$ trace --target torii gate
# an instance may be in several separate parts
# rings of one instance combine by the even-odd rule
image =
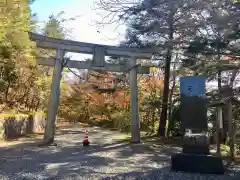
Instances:
[[[139,115],[138,96],[137,73],[145,74],[149,74],[149,67],[140,66],[136,64],[136,58],[150,59],[154,53],[153,49],[146,49],[130,48],[104,45],[87,43],[68,40],[65,40],[47,37],[30,32],[29,33],[30,39],[36,42],[37,46],[43,48],[56,49],[56,58],[49,58],[37,57],[37,64],[49,66],[54,66],[54,69],[49,102],[45,130],[45,131],[49,133],[45,133],[44,138],[47,142],[53,141],[55,125],[55,121],[59,104],[61,74],[64,66],[65,65],[70,68],[84,69],[95,70],[102,70],[118,72],[130,72],[130,91],[131,97],[130,101],[131,111],[131,119],[132,123],[131,132],[131,139],[132,143],[140,143],[140,130]],[[82,61],[70,60],[64,63],[64,56],[65,52],[73,52],[78,53],[93,54],[93,61]],[[121,65],[106,63],[105,60],[105,56],[114,56],[129,57],[130,61],[126,64],[121,64]]]

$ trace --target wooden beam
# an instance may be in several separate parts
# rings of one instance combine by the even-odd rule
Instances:
[[[149,59],[151,58],[153,53],[157,53],[159,49],[153,49],[131,48],[115,46],[102,45],[82,42],[73,41],[69,40],[65,40],[48,37],[47,37],[30,32],[29,31],[30,40],[35,41],[38,47],[54,49],[59,49],[70,52],[75,52],[89,54],[94,54],[94,51],[95,47],[99,47],[100,46],[105,49],[105,55],[108,56],[116,56],[129,57],[144,58]]]
[[[69,68],[83,69],[96,70],[102,70],[116,72],[128,72],[130,68],[130,67],[123,65],[119,65],[115,64],[105,63],[105,66],[103,67],[95,67],[93,66],[91,61],[83,61],[69,60],[65,66],[66,66]],[[47,66],[54,66],[55,64],[56,59],[52,58],[37,57],[37,64]],[[149,67],[139,66],[137,68],[137,72],[140,74],[148,74],[150,73],[150,69]]]

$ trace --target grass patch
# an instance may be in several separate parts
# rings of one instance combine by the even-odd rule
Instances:
[[[17,139],[10,140],[8,141],[0,140],[0,148],[3,147],[9,147],[13,146],[18,145],[29,143],[33,143],[42,139],[43,135],[41,134],[31,134],[29,135],[28,135],[21,137]]]
[[[127,134],[119,134],[111,136],[113,140],[118,141],[120,141],[127,142],[131,140],[131,135]]]
[[[5,112],[0,114],[0,118],[4,118],[19,117],[27,117],[31,115],[41,115],[45,116],[46,114],[45,113],[40,111],[41,112],[31,112],[21,113],[17,113],[13,111],[14,112],[8,111],[10,112]]]
[[[26,117],[29,115],[27,114],[15,114],[3,113],[5,114],[0,114],[0,118],[5,118],[18,117]]]

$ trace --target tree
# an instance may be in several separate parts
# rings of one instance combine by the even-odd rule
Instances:
[[[31,15],[28,1],[19,1],[18,4],[14,1],[9,0],[1,9],[0,16],[1,16],[0,29],[0,58],[3,63],[1,70],[1,80],[3,83],[3,87],[1,90],[1,94],[3,94],[1,101],[3,102],[4,106],[3,111],[9,108],[25,108],[32,109],[36,104],[37,98],[32,96],[35,90],[34,85],[35,79],[37,75],[35,69],[35,60],[32,51],[34,48],[34,44],[29,40],[27,31],[33,30],[33,24],[30,23]]]
[[[162,109],[160,117],[159,128],[159,135],[163,137],[165,136],[165,130],[166,126],[168,105],[169,91],[169,84],[171,64],[172,59],[176,59],[176,53],[180,50],[182,45],[191,38],[195,31],[198,21],[192,17],[194,14],[193,9],[199,5],[200,1],[193,2],[191,1],[187,1],[173,0],[169,1],[163,0],[159,1],[155,0],[145,0],[132,6],[127,10],[123,11],[126,13],[123,16],[125,20],[128,24],[128,28],[126,38],[128,43],[132,45],[140,47],[145,46],[151,47],[155,46],[163,48],[157,55],[156,58],[165,62],[164,69],[164,85],[162,105]]]
[[[203,1],[174,0],[168,1],[163,0],[157,1],[152,0],[134,1],[127,1],[101,0],[98,4],[99,9],[104,9],[107,13],[102,23],[124,22],[128,28],[126,34],[126,42],[131,46],[144,47],[148,46],[149,47],[157,46],[162,48],[161,52],[155,56],[156,60],[165,61],[164,71],[165,70],[163,101],[159,130],[159,134],[164,137],[165,133],[166,119],[167,118],[169,81],[171,65],[171,61],[176,59],[176,54],[179,54],[179,62],[183,61],[188,67],[194,65],[194,63],[201,63],[204,58],[210,60],[211,62],[215,61],[215,65],[210,68],[199,68],[201,74],[205,71],[209,74],[218,74],[218,83],[220,88],[222,81],[222,74],[220,69],[221,65],[220,57],[229,52],[236,57],[236,55],[239,51],[234,48],[233,44],[239,43],[238,38],[232,36],[238,34],[239,22],[239,10],[230,0],[218,1],[219,0]],[[194,51],[188,51],[187,59],[184,58],[185,47],[192,48],[195,47]],[[226,41],[226,38],[222,38],[226,33],[233,38]],[[203,45],[204,47],[194,45],[197,41]],[[201,49],[207,53],[204,55],[200,53]],[[178,65],[177,65],[176,69],[181,68],[178,70],[185,69]],[[232,77],[236,77],[236,69],[234,72]],[[213,69],[213,67],[218,67],[218,71],[217,68]],[[203,64],[209,64],[208,62]]]
[[[208,61],[207,63],[205,60],[204,65],[205,65],[210,63],[213,68],[214,63],[215,70],[212,68],[210,70],[212,74],[211,76],[215,75],[213,72],[217,71],[218,88],[220,89],[222,85],[222,75],[221,71],[224,71],[219,66],[221,66],[225,59],[230,57],[234,61],[239,54],[239,52],[234,48],[234,44],[236,44],[239,38],[239,22],[238,16],[240,15],[238,10],[233,7],[232,1],[228,0],[220,1],[214,0],[209,2],[203,2],[201,11],[199,17],[202,23],[202,26],[198,28],[198,32],[194,40],[190,44],[188,48],[187,52],[190,56],[189,62],[200,64],[199,68],[203,63],[201,64],[202,60],[207,57]],[[187,65],[193,65],[192,63]]]
[[[188,58],[184,61],[186,66],[193,65],[193,69],[200,74],[208,76],[210,80],[217,79],[218,85],[219,92],[223,87],[228,86],[232,88],[237,77],[239,71],[237,65],[234,65],[235,62],[239,61],[239,49],[237,48],[240,38],[240,34],[239,20],[240,12],[237,8],[233,6],[232,1],[228,0],[220,1],[215,0],[203,3],[200,17],[203,25],[199,29],[199,30],[194,39],[189,45],[186,52]],[[226,123],[224,126],[224,135],[226,138],[227,125]],[[226,111],[224,113],[225,118],[226,120]]]

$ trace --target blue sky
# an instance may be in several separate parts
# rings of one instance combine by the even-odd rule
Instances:
[[[50,14],[56,15],[63,10],[65,13],[64,17],[71,17],[80,16],[74,21],[69,22],[64,24],[65,27],[72,30],[70,34],[72,39],[78,41],[94,43],[103,44],[116,45],[123,39],[124,35],[125,27],[121,26],[116,29],[117,24],[108,25],[100,29],[95,26],[94,25],[93,21],[97,20],[101,20],[101,17],[96,14],[99,13],[93,10],[94,2],[95,0],[37,0],[31,7],[32,11],[38,15],[38,19],[40,22],[47,21]],[[91,58],[91,55],[70,54],[74,60],[83,60],[86,58]],[[45,23],[39,23],[39,26],[43,25]],[[104,12],[100,14],[102,16]],[[98,31],[99,29],[100,33]]]
[[[47,21],[50,14],[56,15],[63,10],[65,13],[64,17],[68,18],[72,17],[79,16],[76,20],[63,24],[67,29],[72,29],[69,33],[71,39],[78,41],[94,43],[103,44],[115,45],[119,44],[120,40],[123,40],[125,28],[124,26],[120,26],[116,30],[117,24],[107,25],[100,29],[95,26],[93,22],[97,20],[101,20],[101,15],[104,15],[104,12],[100,12],[100,17],[95,10],[93,10],[94,5],[94,1],[98,0],[36,0],[34,4],[31,7],[33,13],[37,13],[39,22],[40,20],[39,26],[42,26],[44,24],[43,21]],[[82,60],[91,56],[87,55],[71,54],[72,59],[78,60]]]
[[[69,30],[69,35],[71,39],[78,41],[93,43],[113,45],[117,45],[123,39],[125,27],[120,25],[116,30],[117,24],[107,25],[100,29],[95,25],[94,21],[101,20],[101,16],[102,16],[104,12],[101,12],[99,16],[97,12],[93,9],[95,0],[36,0],[31,7],[33,13],[37,13],[37,15],[39,22],[39,26],[43,26],[45,20],[46,22],[50,14],[56,15],[63,10],[65,13],[63,17],[69,18],[78,16],[76,20],[65,23],[62,25]],[[91,57],[88,55],[81,55],[72,54],[73,59],[81,59],[84,57]]]

